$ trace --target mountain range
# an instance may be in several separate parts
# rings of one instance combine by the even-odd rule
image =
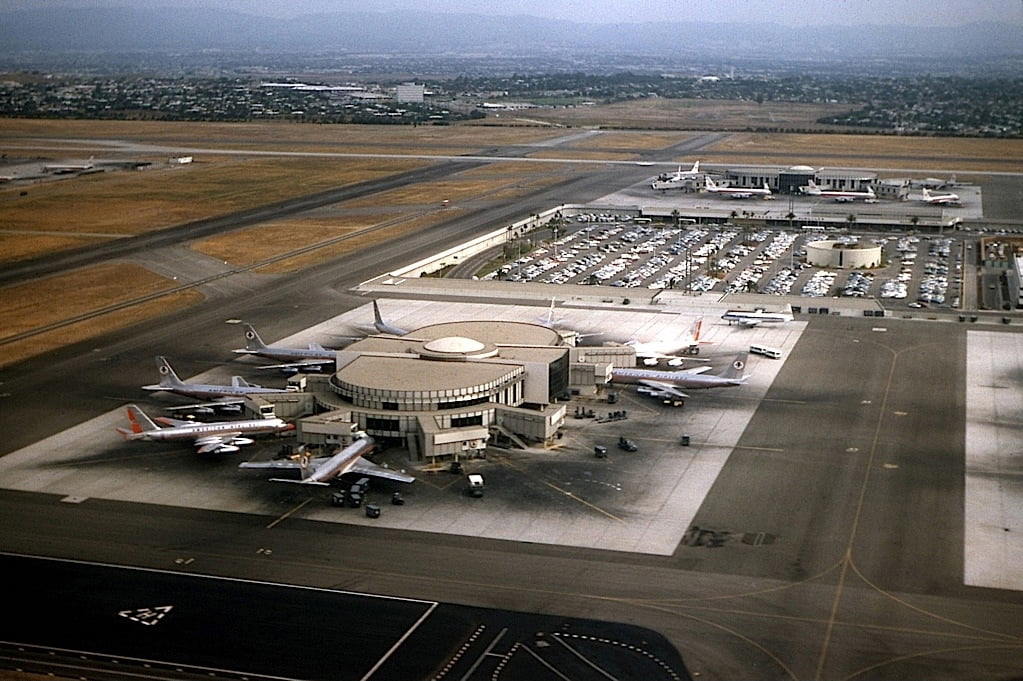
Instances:
[[[404,11],[370,12],[347,11],[274,18],[229,10],[183,7],[161,9],[112,7],[98,8],[27,9],[0,13],[0,52],[37,51],[99,51],[253,49],[300,51],[397,52],[507,54],[531,53],[539,49],[587,49],[640,54],[698,54],[714,57],[770,57],[792,59],[879,58],[992,58],[1023,55],[1023,32],[1017,24],[978,23],[955,26],[813,26],[796,28],[770,23],[715,24],[696,21],[612,24],[551,20],[533,16],[495,16]]]

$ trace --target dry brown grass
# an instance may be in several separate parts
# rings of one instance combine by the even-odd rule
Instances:
[[[958,170],[971,171],[997,170],[1002,171],[1023,171],[1023,162],[968,161],[938,158],[927,160],[902,157],[872,156],[867,158],[843,156],[824,156],[807,153],[796,156],[742,155],[723,153],[711,153],[697,156],[704,163],[710,164],[753,165],[762,164],[790,166],[796,164],[807,164],[817,167],[843,168],[848,167],[881,168],[886,167],[901,168],[909,170],[936,170],[940,166],[953,167]],[[690,155],[677,158],[678,162],[689,163],[696,157]],[[902,176],[906,173],[889,172],[887,176]]]
[[[729,152],[742,152],[742,158],[750,158],[751,162],[792,163],[792,157],[771,156],[778,153],[797,153],[819,165],[865,165],[872,161],[897,161],[900,167],[933,167],[936,161],[954,162],[955,167],[966,169],[1023,170],[1023,140],[1010,139],[903,137],[867,135],[758,134],[743,133],[732,135],[706,148],[708,163],[711,156],[735,163],[740,156]],[[862,160],[857,163],[842,155],[851,155]],[[768,158],[783,159],[778,161],[764,161]]]
[[[105,333],[132,325],[150,318],[161,316],[197,303],[203,299],[202,294],[194,290],[187,290],[161,297],[155,300],[47,332],[29,338],[4,345],[0,354],[0,366],[6,366],[27,358],[64,346],[99,336]]]
[[[512,178],[519,177],[528,177],[536,174],[547,173],[553,171],[563,171],[571,168],[571,164],[562,164],[540,163],[525,161],[505,161],[486,164],[482,166],[458,173],[455,177],[460,178],[468,178],[483,177],[499,175]]]
[[[335,218],[301,218],[269,222],[194,242],[190,246],[195,250],[237,266],[247,265],[372,226],[397,216],[391,215],[367,216],[342,216]]]
[[[0,190],[4,227],[14,229],[67,232],[69,241],[54,236],[25,237],[18,247],[0,253],[0,260],[13,260],[76,244],[74,232],[136,234],[197,219],[225,214],[321,190],[385,176],[425,165],[424,161],[371,160],[271,159],[262,158],[201,164],[165,171],[119,172],[98,174],[32,187],[25,197],[18,196],[18,190]]]
[[[124,263],[99,265],[33,281],[0,288],[0,315],[4,320],[4,336],[10,336],[137,297],[176,286],[174,281],[153,273],[137,265]]]
[[[615,133],[606,133],[581,139],[566,146],[571,148],[600,150],[601,149],[629,149],[642,150],[659,149],[677,144],[695,136],[691,134],[661,133],[633,133],[617,132]]]
[[[0,260],[9,262],[38,256],[56,251],[79,247],[104,241],[104,239],[92,237],[76,238],[72,236],[60,237],[50,235],[14,234],[0,234]]]
[[[10,119],[5,121],[0,133],[0,143],[7,139],[30,137],[59,138],[114,139],[173,145],[196,146],[215,143],[234,143],[269,148],[280,145],[352,145],[386,143],[406,145],[410,150],[422,145],[464,146],[476,149],[497,145],[521,143],[548,139],[564,135],[564,131],[556,129],[513,127],[484,127],[468,125],[436,126],[391,126],[326,124],[322,125],[279,122],[247,123],[221,123]]]
[[[538,110],[532,113],[537,118],[578,126],[601,125],[631,128],[662,128],[683,130],[725,128],[740,128],[751,126],[802,128],[817,126],[815,120],[822,116],[846,112],[854,108],[849,105],[827,104],[808,104],[785,102],[766,102],[760,106],[753,102],[725,100],[671,99],[655,98],[588,107],[568,109]],[[829,126],[818,126],[825,129]]]
[[[259,268],[255,272],[272,274],[291,272],[336,258],[363,248],[399,238],[419,229],[463,215],[463,211],[453,210],[442,210],[395,224],[391,226],[359,234],[349,239]],[[396,242],[395,247],[401,249],[401,242]]]
[[[481,198],[488,192],[493,191],[510,183],[507,178],[474,178],[469,180],[460,180],[456,179],[413,184],[343,203],[343,207],[392,206],[426,204],[440,204],[444,199],[453,202],[459,200]]]
[[[556,149],[546,149],[528,154],[529,157],[534,158],[570,159],[577,160],[633,160],[639,158],[637,154],[601,151],[564,150]]]

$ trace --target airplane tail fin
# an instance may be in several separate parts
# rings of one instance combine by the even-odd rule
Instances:
[[[694,174],[699,172],[699,168],[700,162],[698,159],[697,161],[695,161],[692,168],[690,172],[694,173]]]
[[[382,317],[377,301],[373,299],[372,303],[374,314],[374,320],[377,325],[381,325],[384,323]]]
[[[252,387],[243,377],[239,376],[232,376],[232,387]]]
[[[309,349],[321,352],[325,352],[326,350],[321,344],[317,343],[309,343],[308,345]]]
[[[256,330],[251,324],[245,324],[245,329],[246,349],[255,351],[265,348],[266,346]]]
[[[155,430],[159,428],[136,404],[129,404],[126,409],[130,423],[130,433],[135,434]],[[125,435],[124,429],[118,428],[118,431]]]
[[[690,328],[690,333],[693,341],[698,343],[700,336],[702,327],[702,323],[703,319],[700,317],[694,321]]]
[[[740,379],[745,377],[745,372],[748,356],[748,352],[740,352],[733,360],[729,367],[719,377],[729,379]]]
[[[159,385],[164,388],[169,388],[179,386],[183,383],[174,371],[165,356],[158,356],[156,359],[160,380]]]
[[[922,194],[925,199],[930,199],[931,197],[930,191],[927,187],[923,187],[922,190]]]
[[[709,176],[706,176],[705,181],[705,186],[708,188],[714,188],[717,186],[713,179]]]

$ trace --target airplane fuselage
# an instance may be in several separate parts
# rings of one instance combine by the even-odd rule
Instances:
[[[743,380],[710,375],[693,374],[682,371],[663,371],[647,369],[631,368],[617,368],[612,370],[612,382],[622,384],[641,384],[645,381],[654,381],[689,390],[724,387],[739,386],[743,384]]]
[[[288,424],[280,419],[274,418],[230,422],[198,423],[185,426],[174,426],[161,428],[134,434],[129,439],[154,440],[167,440],[194,439],[219,435],[226,433],[238,433],[257,434],[278,432],[289,428]]]

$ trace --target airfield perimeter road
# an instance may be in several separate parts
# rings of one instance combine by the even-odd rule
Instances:
[[[0,548],[6,551],[352,590],[515,610],[614,620],[645,626],[665,634],[701,679],[1017,678],[1023,675],[1023,594],[962,586],[965,326],[953,324],[820,317],[810,322],[696,517],[695,524],[716,530],[770,534],[775,541],[754,547],[734,540],[719,548],[681,546],[670,558],[302,521],[302,505],[323,500],[299,487],[279,519],[92,499],[73,505],[47,495],[0,490]],[[138,386],[153,381],[152,356],[158,352],[174,357],[186,373],[229,359],[238,327],[222,323],[233,316],[255,322],[270,340],[283,337],[366,302],[345,292],[357,282],[457,242],[512,213],[501,210],[467,216],[389,246],[376,247],[254,288],[231,305],[208,303],[0,370],[0,450],[6,453],[138,397]],[[516,216],[560,201],[583,201],[638,180],[647,170],[617,166],[515,203]],[[685,408],[699,410],[698,397]]]

